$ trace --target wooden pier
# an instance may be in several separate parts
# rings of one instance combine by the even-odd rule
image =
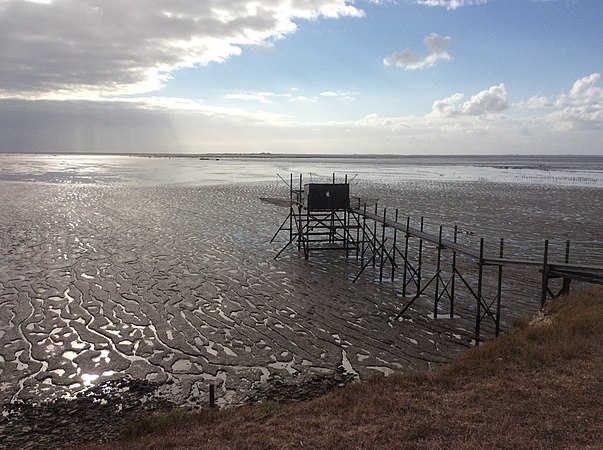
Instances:
[[[411,226],[411,218],[402,216],[397,209],[392,212],[356,197],[333,203],[332,196],[338,189],[349,193],[347,175],[343,183],[336,183],[334,175],[332,183],[320,186],[324,198],[314,202],[314,206],[308,202],[308,195],[312,195],[313,185],[304,185],[300,174],[298,188],[293,188],[293,177],[290,178],[289,214],[274,235],[272,241],[282,232],[288,232],[289,242],[276,254],[275,259],[294,243],[307,259],[312,251],[340,250],[359,261],[360,268],[352,282],[357,281],[367,269],[378,272],[379,280],[389,279],[394,283],[404,301],[394,319],[400,320],[412,305],[422,297],[433,296],[433,318],[444,315],[454,319],[456,302],[459,290],[475,304],[474,342],[479,345],[483,321],[491,321],[496,336],[500,333],[501,309],[505,268],[521,267],[539,271],[541,275],[540,308],[548,299],[568,295],[572,282],[603,283],[603,244],[595,242],[583,243],[542,241],[540,252],[532,251],[527,253],[507,250],[504,238],[486,246],[485,240],[455,226],[439,226],[437,233],[427,231],[424,219]],[[446,305],[447,311],[441,312]]]

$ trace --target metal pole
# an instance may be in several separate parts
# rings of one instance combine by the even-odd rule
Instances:
[[[375,268],[376,264],[376,260],[377,238],[377,220],[375,219],[372,221],[374,222],[373,229],[373,248],[372,263],[372,267]],[[376,202],[375,207],[374,215],[377,216],[378,210],[378,206]]]
[[[394,228],[393,242],[392,261],[391,281],[394,281],[395,276],[396,262],[396,258],[397,236],[397,228]],[[399,212],[397,208],[395,211],[395,219],[394,219],[397,224],[398,221],[398,216]]]
[[[361,267],[364,267],[364,258],[366,249],[365,244],[367,239],[366,230],[366,222],[367,206],[365,202],[363,210],[363,214],[362,237],[362,242],[361,263]]]
[[[388,209],[384,208],[383,215],[383,219],[382,232],[381,241],[380,262],[380,282],[384,281],[383,280],[383,276],[384,254],[385,240],[386,224],[385,226],[387,210]]]
[[[355,242],[356,250],[356,259],[358,259],[360,246],[359,244],[360,242],[360,219],[358,214],[354,213],[353,212],[353,216],[356,221],[356,232],[357,230],[356,237],[356,244]],[[360,208],[360,205],[357,207]]]
[[[309,259],[310,241],[310,217],[309,208],[306,208],[306,221],[305,225],[306,231],[306,235],[304,239],[305,246],[304,247],[304,251],[305,259]]]
[[[420,238],[419,243],[418,266],[416,273],[417,275],[417,292],[420,292],[421,281],[422,263],[422,256],[423,242],[422,238]],[[424,230],[424,218],[425,217],[421,216],[420,227],[420,231],[423,232]]]
[[[437,250],[436,275],[436,279],[434,297],[434,308],[433,313],[434,319],[437,319],[438,310],[439,294],[439,286],[441,279],[440,275],[441,263],[442,238],[442,232],[444,226],[440,225],[439,230],[439,234]]]
[[[289,230],[290,232],[289,241],[293,241],[293,217],[294,213],[293,194],[293,173],[290,173],[290,182],[289,186],[290,190],[290,205],[289,226]]]
[[[456,269],[456,250],[453,250],[452,261],[452,276],[451,280],[450,299],[450,318],[454,318],[455,289]],[[457,243],[458,230],[458,226],[455,224],[454,231],[454,237],[453,239],[454,243]]]
[[[408,216],[407,219],[406,225],[405,242],[404,259],[403,282],[403,293],[402,291],[403,296],[406,296],[407,274],[408,257],[409,237],[410,220],[410,216]]]
[[[302,204],[304,203],[302,195],[302,175],[300,172],[299,176],[299,180],[298,201],[298,209],[299,219],[298,224],[299,222],[298,229],[298,252],[301,248],[303,237],[303,233],[302,210]],[[305,252],[305,247],[304,250]]]
[[[500,331],[500,317],[502,294],[503,267],[501,263],[498,267],[498,275],[497,298],[496,311],[495,330],[495,334],[498,338]],[[500,238],[500,247],[499,256],[501,260],[503,259],[504,249],[504,238]]]
[[[483,282],[483,265],[484,243],[484,238],[480,238],[480,243],[479,265],[478,278],[477,299],[476,316],[475,339],[475,346],[479,345],[480,337],[481,313],[482,286]]]

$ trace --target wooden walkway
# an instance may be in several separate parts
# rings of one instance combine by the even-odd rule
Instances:
[[[570,261],[571,241],[565,241],[565,251],[562,259],[554,259],[549,257],[549,240],[543,241],[543,252],[538,255],[531,254],[520,257],[502,257],[502,240],[500,256],[489,256],[483,253],[483,238],[482,242],[482,252],[466,244],[457,242],[455,228],[455,239],[451,240],[443,237],[441,232],[437,235],[415,227],[411,227],[408,220],[404,223],[397,221],[398,211],[394,212],[396,219],[387,218],[387,212],[384,208],[383,214],[377,214],[377,206],[373,213],[364,208],[350,208],[350,212],[357,215],[363,220],[373,221],[384,228],[389,228],[403,233],[405,238],[409,237],[434,244],[440,250],[449,250],[475,259],[479,266],[519,266],[536,267],[540,269],[543,276],[541,305],[543,306],[548,296],[555,298],[569,293],[569,287],[572,280],[590,283],[603,284],[603,254],[594,260],[583,254],[572,252]],[[549,279],[563,278],[562,288],[558,293],[553,292],[549,286]],[[384,242],[376,245],[384,249]]]

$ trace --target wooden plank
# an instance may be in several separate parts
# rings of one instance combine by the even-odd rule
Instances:
[[[351,211],[369,219],[386,225],[386,226],[404,233],[408,233],[408,235],[440,246],[439,236],[434,235],[416,228],[412,227],[407,228],[405,224],[389,219],[383,220],[383,217],[367,211],[366,214],[363,210],[352,208]],[[442,248],[450,249],[474,258],[479,258],[479,253],[466,246],[444,238],[441,243]]]
[[[402,223],[389,219],[385,219],[380,215],[356,208],[350,208],[352,212],[386,226],[407,234],[412,237],[418,238],[436,245],[440,245],[445,249],[449,249],[478,260],[480,256],[478,252],[462,244],[456,243],[448,239],[444,239],[440,242],[439,236],[434,235],[416,228],[412,227],[407,228],[406,223]],[[562,275],[564,273],[569,277],[586,277],[593,279],[603,278],[603,266],[583,265],[573,263],[556,262],[552,263],[547,263],[551,270]],[[484,265],[493,266],[509,266],[518,265],[534,267],[542,267],[542,260],[537,260],[521,258],[498,258],[483,258]]]

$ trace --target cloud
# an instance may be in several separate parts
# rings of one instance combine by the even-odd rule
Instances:
[[[424,5],[432,7],[444,7],[449,10],[454,10],[461,7],[466,6],[479,5],[486,4],[488,0],[416,0],[416,4]]]
[[[522,110],[537,110],[554,106],[554,103],[550,101],[550,99],[544,96],[534,96],[526,101],[521,101],[514,105],[517,109]]]
[[[548,115],[547,119],[555,124],[557,128],[562,130],[571,129],[603,129],[603,88],[596,86],[601,77],[601,73],[594,73],[578,80],[574,83],[569,93],[560,95],[555,102],[555,111]]]
[[[441,100],[437,100],[433,103],[431,116],[436,117],[480,116],[484,116],[492,114],[497,114],[507,110],[509,106],[507,92],[503,83],[493,86],[472,96],[471,99],[459,105],[458,103],[463,99],[464,95],[460,93],[456,93],[451,96]]]
[[[451,60],[452,58],[447,51],[451,42],[451,38],[447,36],[441,36],[435,33],[430,34],[423,39],[425,46],[428,50],[429,54],[425,56],[420,56],[409,49],[394,53],[386,57],[383,61],[386,66],[394,65],[402,68],[406,70],[422,70],[433,66],[438,60]]]
[[[324,91],[319,94],[320,97],[339,98],[346,100],[353,100],[354,98],[355,92],[341,91]]]
[[[284,98],[291,101],[306,102],[316,103],[320,98],[327,98],[349,100],[353,100],[354,92],[340,91],[324,91],[316,95],[312,95],[308,96],[304,95],[294,95],[290,93],[260,92],[254,91],[244,91],[246,92],[224,94],[224,98],[228,100],[233,100],[249,102],[272,103],[273,99]],[[299,89],[292,89],[292,91],[297,93]]]
[[[235,93],[225,94],[224,98],[228,100],[239,100],[249,102],[272,103],[271,102],[270,98],[275,97],[277,94],[270,92],[262,92],[248,91],[250,92]]]
[[[603,88],[594,85],[601,79],[601,73],[594,73],[578,80],[574,83],[568,96],[563,95],[559,97],[558,103],[564,106],[569,105],[590,105],[595,104],[601,107],[601,102],[603,99]]]
[[[149,92],[162,86],[173,71],[179,68],[222,61],[241,53],[246,46],[262,46],[297,30],[296,19],[312,20],[323,17],[332,19],[347,16],[361,17],[364,13],[348,0],[262,0],[252,2],[237,0],[222,2],[215,0],[192,2],[188,0],[157,0],[151,3],[115,0],[58,0],[42,2],[8,0],[0,2],[0,66],[0,96],[18,98],[48,98],[51,92],[55,98],[92,98],[96,96]]]
[[[477,149],[477,143],[487,144],[501,151],[504,147],[509,151],[521,151],[546,153],[557,152],[565,153],[578,151],[588,153],[600,153],[603,125],[603,88],[599,86],[602,74],[594,73],[575,81],[568,92],[554,97],[534,96],[526,100],[513,104],[513,110],[506,113],[510,108],[507,91],[504,84],[495,85],[474,95],[464,102],[465,94],[458,93],[433,102],[432,111],[424,116],[382,117],[377,114],[370,114],[355,122],[355,126],[380,130],[388,130],[399,138],[398,134],[407,131],[415,136],[430,136],[441,144],[448,146],[446,139],[458,139],[460,144],[463,135],[468,139],[462,142]]]
[[[556,97],[534,96],[527,100],[514,105],[518,111],[539,111],[544,114],[543,118],[554,126],[556,130],[560,131],[574,129],[603,129],[603,88],[597,86],[601,78],[601,73],[593,73],[575,81],[568,94],[564,93]]]

